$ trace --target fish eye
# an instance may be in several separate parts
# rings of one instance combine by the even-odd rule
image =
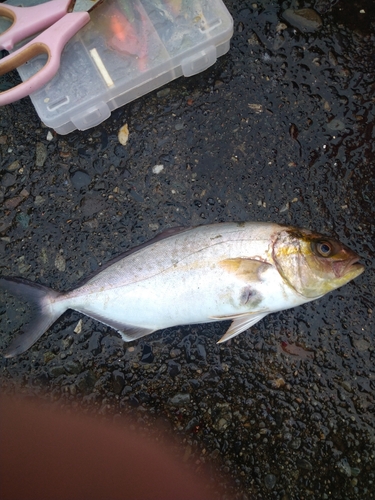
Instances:
[[[330,257],[332,254],[333,248],[331,244],[329,242],[325,241],[319,241],[321,242],[316,242],[314,246],[318,254],[323,257]]]

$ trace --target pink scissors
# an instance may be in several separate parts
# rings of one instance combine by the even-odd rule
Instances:
[[[77,0],[53,0],[48,2],[30,7],[16,7],[8,5],[0,4],[0,16],[6,17],[12,21],[12,25],[0,35],[0,49],[11,50],[14,45],[44,30],[40,35],[16,51],[0,60],[0,76],[9,72],[37,56],[45,53],[48,57],[46,64],[34,75],[24,82],[10,89],[0,93],[0,105],[6,105],[22,98],[36,91],[53,78],[59,69],[61,54],[66,44],[90,19],[89,12],[104,0],[92,0],[89,9],[81,12],[73,12]]]

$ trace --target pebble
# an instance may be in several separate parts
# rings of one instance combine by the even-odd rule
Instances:
[[[273,474],[267,474],[264,479],[264,483],[267,489],[270,490],[274,489],[277,479],[275,475]]]
[[[348,477],[351,477],[352,473],[351,468],[348,461],[344,456],[337,464],[338,470],[342,473]]]
[[[160,164],[159,164],[152,166],[152,171],[154,174],[158,174],[162,172],[164,169],[164,165]]]
[[[61,375],[65,374],[65,370],[64,366],[60,365],[56,366],[54,366],[49,369],[49,374],[53,377],[57,377]]]
[[[288,22],[293,26],[303,32],[314,32],[321,28],[323,24],[322,20],[318,13],[314,10],[309,8],[297,10],[289,9],[285,10],[282,15],[284,19]]]
[[[16,160],[10,164],[7,168],[8,171],[11,172],[19,169],[21,165],[19,160]]]
[[[66,261],[63,255],[59,253],[58,253],[55,258],[55,266],[60,272],[64,272],[66,268]]]
[[[353,342],[354,347],[359,351],[363,352],[364,351],[368,350],[371,345],[371,343],[363,338],[359,338],[361,339],[355,339]]]
[[[170,88],[166,87],[166,88],[159,90],[156,95],[157,95],[158,98],[162,98],[165,97],[170,94]]]
[[[337,131],[341,131],[345,129],[345,124],[340,120],[336,118],[334,118],[326,126],[328,130],[336,132]]]
[[[44,164],[47,158],[47,149],[45,145],[43,143],[39,142],[36,145],[36,158],[35,163],[37,167],[42,167]]]
[[[118,133],[118,139],[121,145],[125,146],[127,144],[129,136],[129,131],[127,123],[120,128],[120,129]]]
[[[186,393],[178,393],[170,399],[169,402],[172,405],[182,405],[186,404],[190,402],[190,394]]]
[[[80,364],[70,360],[71,361],[67,361],[64,366],[66,370],[69,374],[77,374],[81,372],[82,368]]]
[[[21,212],[22,213],[17,214],[16,219],[22,228],[26,229],[29,225],[30,220],[30,216]]]
[[[74,187],[78,190],[89,185],[91,181],[91,177],[84,171],[80,170],[76,170],[71,176],[71,181]]]
[[[8,172],[6,172],[1,178],[1,185],[7,188],[13,186],[16,182],[16,176]]]
[[[121,371],[117,370],[114,370],[112,374],[112,382],[113,390],[115,394],[120,394],[122,391],[125,385],[125,379],[124,375]]]
[[[181,350],[176,348],[177,349],[172,349],[170,352],[171,359],[172,358],[176,358],[180,356],[181,354]]]
[[[308,460],[304,459],[297,459],[296,463],[297,467],[298,467],[305,470],[313,470],[313,466],[312,465]]]
[[[215,426],[216,430],[221,431],[221,430],[225,430],[228,426],[228,423],[226,419],[221,417]]]
[[[94,386],[96,382],[96,378],[94,372],[90,370],[88,370],[78,375],[78,376],[76,380],[76,384],[75,384],[81,392],[85,393],[89,393],[92,389]]]
[[[153,362],[154,360],[154,354],[153,354],[151,346],[147,344],[145,344],[143,348],[143,349],[140,361],[143,363],[149,364]]]
[[[43,196],[38,195],[36,197],[35,195],[34,204],[37,206],[41,205],[43,202],[44,204],[45,198],[41,197]]]
[[[106,205],[105,200],[98,195],[86,195],[86,196],[82,198],[80,206],[81,206],[82,214],[85,216],[91,216],[96,213],[99,212],[104,209]]]
[[[13,216],[9,215],[7,216],[3,216],[0,220],[0,234],[6,231],[12,224],[13,220]]]
[[[180,364],[175,362],[176,361],[170,361],[168,364],[168,370],[171,377],[174,377],[178,375],[181,371],[181,366]]]
[[[77,324],[74,330],[74,333],[79,334],[83,331],[82,330],[83,321],[84,320],[80,319]]]
[[[22,203],[25,199],[25,197],[21,196],[17,196],[6,200],[3,204],[4,208],[12,210]]]
[[[98,228],[99,227],[99,223],[97,219],[91,219],[87,221],[86,220],[83,224],[83,227],[88,230],[94,230]]]

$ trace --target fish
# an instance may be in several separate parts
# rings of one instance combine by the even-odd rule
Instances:
[[[189,325],[231,320],[231,325],[218,342],[222,343],[245,331],[271,313],[295,307],[319,298],[359,276],[365,269],[358,254],[337,240],[313,231],[269,222],[226,222],[194,227],[168,230],[152,240],[113,259],[71,291],[61,292],[22,278],[0,276],[0,288],[30,303],[32,311],[31,318],[2,355],[9,358],[25,352],[69,309],[82,313],[116,330],[126,342],[141,338],[159,330],[180,325]]]

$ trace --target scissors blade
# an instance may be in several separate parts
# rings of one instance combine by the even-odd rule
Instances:
[[[106,0],[78,0],[74,1],[74,0],[72,2],[71,9],[70,7],[69,12],[89,12],[89,13],[94,10],[97,6],[101,5]]]

